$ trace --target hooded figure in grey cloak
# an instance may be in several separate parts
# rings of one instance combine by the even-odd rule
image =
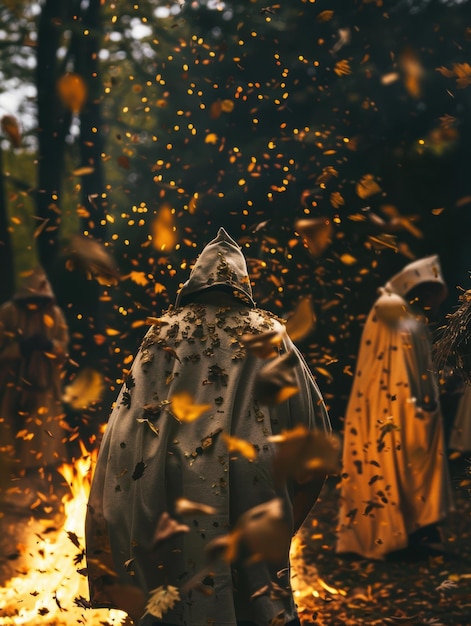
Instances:
[[[146,334],[110,418],[100,448],[89,501],[86,532],[88,569],[92,605],[125,609],[142,626],[165,623],[180,626],[235,625],[240,622],[261,625],[290,623],[298,619],[289,582],[289,539],[282,559],[270,562],[239,553],[239,557],[212,560],[208,569],[207,544],[221,541],[221,546],[247,510],[271,502],[281,503],[282,517],[291,537],[314,503],[326,476],[322,473],[309,483],[299,486],[294,480],[276,481],[272,473],[273,447],[270,437],[300,425],[330,433],[329,419],[319,390],[308,368],[278,318],[254,305],[245,259],[237,243],[221,228],[216,238],[205,247],[177,297],[176,306],[163,313]],[[264,404],[254,397],[254,386],[265,361],[246,351],[240,337],[274,331],[281,336],[273,361],[290,351],[293,379],[299,391],[282,402]],[[202,504],[211,514],[196,510],[183,519],[175,503],[183,499]],[[154,607],[142,613],[131,605],[136,588],[147,599],[154,594]],[[227,444],[229,440],[249,442],[253,455],[238,454]],[[156,527],[175,531],[169,540],[158,542]],[[298,495],[304,503],[297,511]]]

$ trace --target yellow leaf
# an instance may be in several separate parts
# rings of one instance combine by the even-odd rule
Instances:
[[[333,192],[330,197],[330,202],[333,207],[337,209],[344,205],[345,201],[342,195],[338,192]]]
[[[253,445],[245,440],[223,433],[222,436],[228,448],[228,452],[239,452],[246,458],[250,460],[254,460],[257,455],[256,451]]]
[[[371,196],[381,192],[381,188],[375,180],[373,174],[367,174],[356,184],[356,192],[358,196],[362,199],[366,199]]]
[[[221,110],[226,113],[231,113],[234,109],[234,103],[232,100],[226,99],[221,102]]]
[[[340,261],[346,265],[352,265],[356,263],[357,261],[357,259],[351,255],[347,253],[345,253],[340,256]]]
[[[173,395],[171,398],[171,410],[175,417],[182,422],[192,422],[201,417],[205,413],[212,409],[212,404],[195,404],[193,398],[190,393],[183,391]]]
[[[148,285],[149,281],[146,276],[146,273],[142,271],[131,271],[131,272],[128,277],[134,282],[139,285],[142,286]]]
[[[316,318],[312,305],[311,297],[308,296],[301,299],[292,314],[288,319],[286,325],[286,329],[289,336],[295,343],[303,339],[315,328]]]
[[[169,205],[163,205],[159,210],[157,215],[152,224],[152,241],[154,248],[160,251],[168,251],[173,249],[177,243],[177,237],[174,213]]]
[[[92,174],[95,170],[95,168],[90,166],[83,166],[72,171],[73,176],[81,176],[88,175]]]
[[[120,331],[115,329],[109,328],[107,328],[106,331],[105,331],[108,336],[115,336],[120,334]]]
[[[146,324],[146,321],[142,320],[134,320],[136,321],[132,322],[131,327],[132,329],[140,327]]]
[[[334,12],[333,10],[325,10],[323,11],[317,15],[317,18],[316,18],[318,22],[325,22],[329,21],[333,18]]]
[[[218,135],[215,133],[208,133],[205,138],[205,143],[216,144],[218,140]]]
[[[166,291],[166,286],[162,284],[157,282],[155,283],[154,284],[154,294],[159,294],[165,291]]]
[[[54,318],[48,314],[43,314],[43,319],[45,326],[49,328],[53,328],[55,324]]]
[[[336,64],[334,68],[334,72],[339,76],[348,75],[352,73],[349,63],[347,60],[341,60],[336,63]]]

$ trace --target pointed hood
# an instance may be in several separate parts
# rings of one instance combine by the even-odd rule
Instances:
[[[176,303],[177,308],[191,295],[210,289],[221,288],[232,291],[235,297],[250,305],[255,306],[252,295],[252,291],[245,258],[242,253],[240,247],[228,234],[224,229],[220,228],[216,238],[207,244],[199,256],[192,270],[189,278],[184,284],[177,296]]]
[[[43,269],[38,267],[30,272],[24,279],[21,285],[13,296],[13,300],[16,301],[35,299],[39,298],[47,300],[55,301],[55,297],[50,283]]]
[[[397,294],[404,297],[414,288],[420,284],[425,282],[436,283],[442,287],[441,299],[445,299],[447,292],[447,288],[442,273],[439,257],[437,255],[433,255],[416,260],[404,267],[400,272],[395,275],[385,284],[384,288],[387,292]]]

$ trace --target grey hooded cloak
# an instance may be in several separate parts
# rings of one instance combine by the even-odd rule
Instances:
[[[144,338],[127,379],[117,399],[102,440],[90,494],[86,529],[88,572],[93,605],[125,607],[102,592],[108,584],[135,585],[147,595],[163,584],[178,588],[181,599],[160,618],[147,614],[140,621],[141,626],[160,623],[191,626],[232,625],[247,619],[261,626],[273,622],[288,623],[297,617],[289,582],[289,555],[277,563],[243,559],[231,564],[223,559],[212,566],[208,577],[201,576],[206,593],[193,589],[185,590],[185,584],[206,568],[205,545],[231,531],[237,519],[251,507],[280,497],[285,521],[293,529],[293,484],[275,482],[271,470],[273,449],[268,437],[301,424],[311,429],[331,430],[321,394],[305,362],[275,316],[255,307],[245,260],[238,245],[221,228],[216,238],[205,247],[177,298],[176,307],[168,310],[156,321]],[[294,374],[299,392],[282,403],[263,405],[254,398],[254,382],[265,361],[247,353],[239,338],[246,333],[254,335],[274,330],[284,334],[279,353],[292,351],[295,356]],[[164,512],[189,525],[189,532],[177,534],[155,551],[154,540],[156,525]],[[183,392],[191,394],[192,406],[210,406],[198,419],[180,421],[172,412],[172,398]],[[182,497],[212,507],[218,512],[209,516],[197,512],[183,520],[175,513],[175,500]],[[228,452],[223,433],[251,442],[257,452],[254,460]]]

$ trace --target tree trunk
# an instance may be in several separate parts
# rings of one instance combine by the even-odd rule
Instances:
[[[60,45],[68,3],[61,0],[45,0],[38,23],[37,65],[36,74],[38,105],[38,141],[39,145],[37,211],[38,216],[47,223],[37,239],[39,260],[47,272],[54,266],[59,250],[59,230],[61,219],[61,186],[64,164],[65,136],[70,126],[71,114],[64,109],[57,95],[56,86],[58,75],[58,65],[57,52]]]
[[[3,165],[3,155],[1,145],[0,148],[0,266],[2,269],[2,279],[0,282],[0,304],[10,299],[14,292],[14,272],[12,248],[10,233],[8,229],[8,216],[4,178]]]
[[[92,173],[82,177],[82,190],[83,202],[90,215],[83,220],[83,229],[96,239],[103,241],[106,233],[106,211],[108,203],[105,193],[105,187],[102,154],[104,150],[103,124],[101,113],[101,100],[102,84],[98,57],[102,35],[102,31],[100,15],[100,0],[90,0],[88,6],[84,12],[82,18],[83,25],[89,32],[88,36],[80,38],[76,63],[77,72],[85,79],[88,89],[89,96],[80,116],[80,146],[82,165],[93,168]]]

